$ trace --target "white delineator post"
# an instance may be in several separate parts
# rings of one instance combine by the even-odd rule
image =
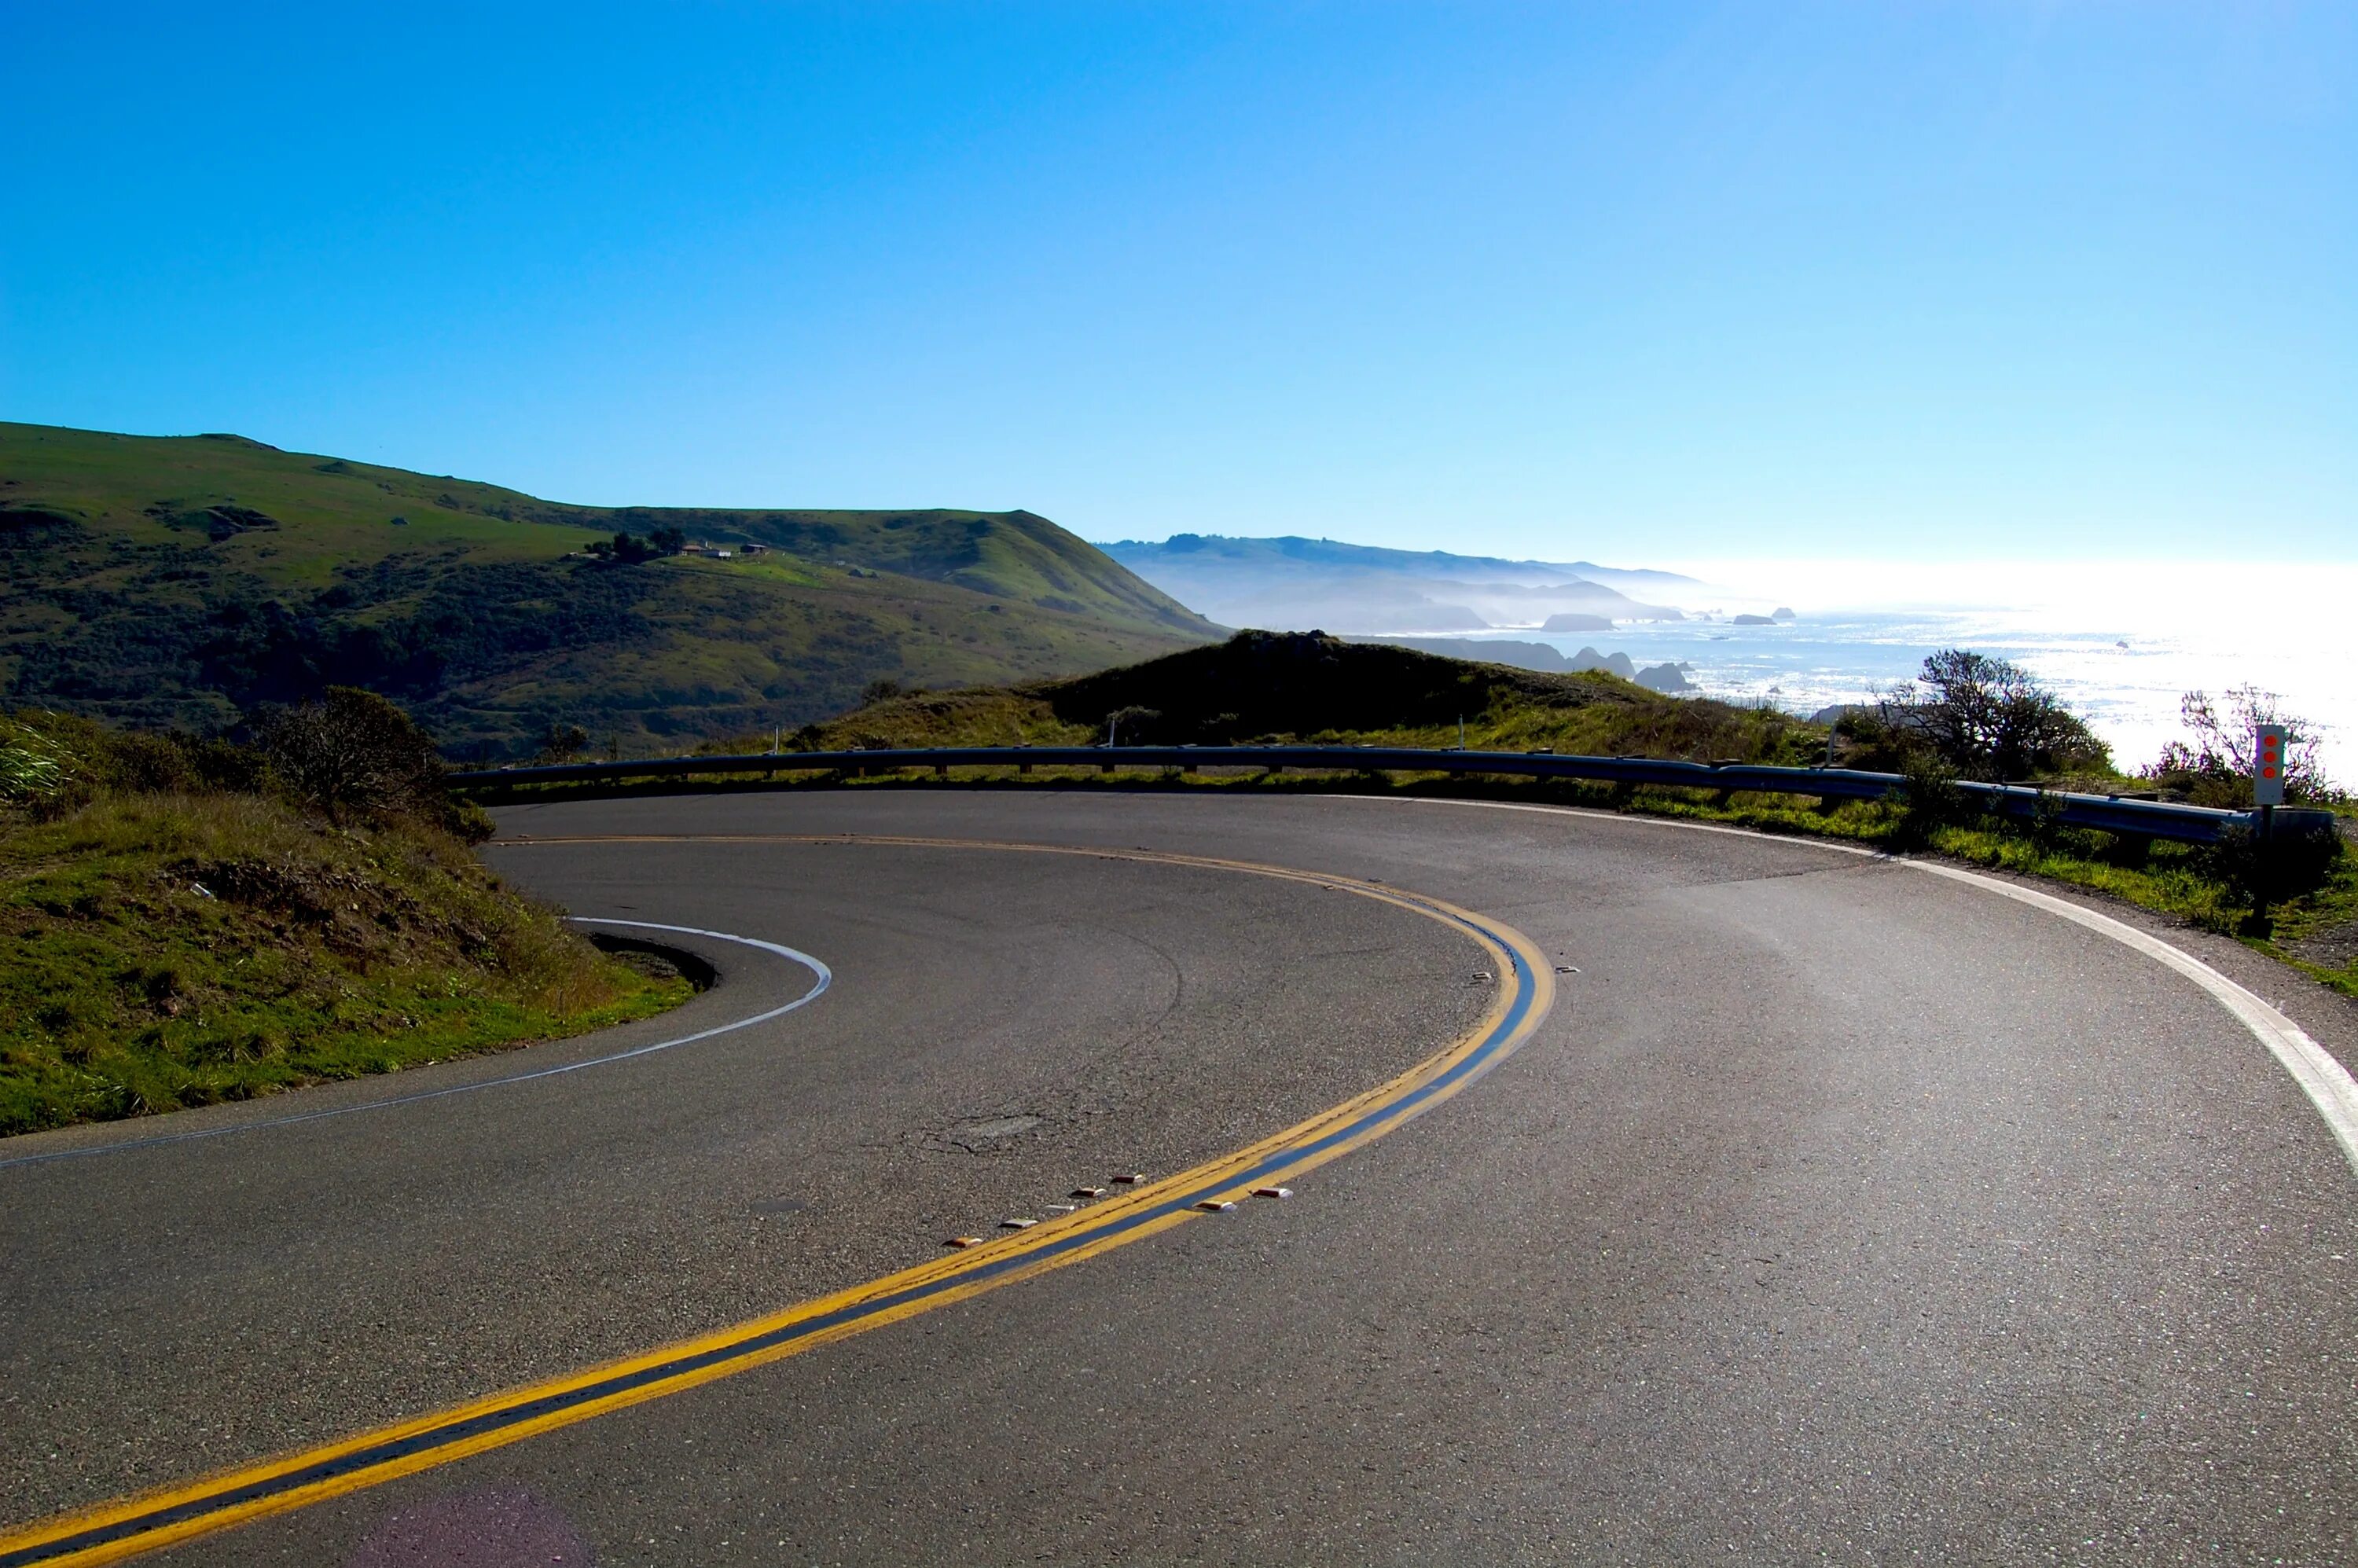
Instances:
[[[2273,876],[2268,858],[2272,855],[2274,815],[2285,797],[2284,769],[2287,727],[2280,725],[2255,725],[2253,783],[2254,798],[2259,819],[2257,828],[2261,866],[2254,915],[2265,933]]]
[[[2287,727],[2280,725],[2256,726],[2253,775],[2254,802],[2257,806],[2269,807],[2282,805],[2285,798],[2284,755],[2288,736]]]

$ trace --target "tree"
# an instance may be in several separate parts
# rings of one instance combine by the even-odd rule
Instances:
[[[600,559],[625,565],[634,565],[678,553],[685,546],[685,535],[676,527],[662,526],[654,529],[644,539],[625,532],[618,532],[609,540],[594,541],[586,546],[587,553]]]
[[[2076,766],[2108,766],[2109,753],[2084,723],[2021,667],[2006,660],[1952,648],[1926,657],[1919,682],[1902,683],[1880,706],[1880,717],[1887,730],[1916,737],[1962,776],[1992,782],[2016,780]]]
[[[552,721],[542,734],[536,761],[556,763],[568,762],[578,758],[590,744],[590,736],[584,729],[577,725],[563,724]]]
[[[1133,744],[1150,743],[1152,731],[1163,717],[1160,710],[1130,704],[1116,709],[1107,715],[1108,745],[1118,744],[1120,736],[1125,731],[1129,731]]]
[[[416,813],[436,819],[443,815],[442,765],[432,742],[398,707],[373,693],[349,687],[330,687],[319,700],[282,711],[263,726],[261,746],[277,786],[291,797],[341,821],[346,815]]]

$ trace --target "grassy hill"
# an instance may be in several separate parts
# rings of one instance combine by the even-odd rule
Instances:
[[[1210,625],[1046,518],[1016,513],[602,508],[556,503],[491,485],[280,450],[233,435],[152,438],[0,422],[0,697],[146,725],[220,726],[257,703],[303,698],[331,684],[362,685],[400,701],[460,757],[527,754],[552,725],[575,725],[620,750],[810,721],[849,707],[879,677],[932,686],[1052,678],[1206,642]],[[665,527],[715,544],[766,546],[759,557],[601,561],[580,554],[595,538]]]
[[[431,801],[330,814],[289,795],[262,752],[119,731],[71,716],[0,713],[0,1137],[49,1126],[159,1112],[493,1050],[645,1015],[685,1000],[692,985],[666,968],[603,956],[546,908],[502,885],[450,831],[471,822]]]
[[[1129,743],[1197,744],[1311,741],[1419,746],[1455,746],[1462,719],[1467,743],[1479,748],[1806,763],[1823,755],[1825,730],[1776,710],[1664,696],[1606,672],[1552,673],[1455,659],[1390,644],[1358,643],[1319,633],[1244,632],[1225,642],[1089,675],[1003,687],[914,694],[876,702],[805,732],[798,741],[817,749],[870,745],[1084,743],[1105,737],[1109,718],[1121,713],[1120,738]]]

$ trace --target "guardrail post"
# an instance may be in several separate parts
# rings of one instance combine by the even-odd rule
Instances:
[[[2274,830],[2277,806],[2264,802],[2257,806],[2253,881],[2254,907],[2247,923],[2247,934],[2266,938],[2274,935],[2271,908],[2278,875],[2278,860]]]

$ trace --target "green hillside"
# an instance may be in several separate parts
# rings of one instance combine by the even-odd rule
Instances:
[[[1212,637],[1210,625],[1071,534],[1030,513],[600,508],[551,503],[495,486],[290,452],[230,435],[151,438],[0,422],[0,698],[145,725],[221,726],[257,704],[307,697],[330,684],[362,685],[399,700],[459,757],[528,754],[552,726],[573,725],[622,750],[811,721],[852,707],[874,679],[937,687],[1062,676],[1181,649]],[[600,560],[583,553],[594,540],[667,527],[712,545],[767,546],[758,557]]]
[[[1352,643],[1325,634],[1247,631],[1220,643],[1088,675],[1003,687],[917,693],[884,698],[797,735],[795,743],[817,750],[925,745],[1085,744],[1104,739],[1117,714],[1120,739],[1137,744],[1338,743],[1421,747],[1454,746],[1461,736],[1475,748],[1808,763],[1824,753],[1825,730],[1776,710],[1662,695],[1606,672],[1551,673],[1451,658],[1392,645]]]

